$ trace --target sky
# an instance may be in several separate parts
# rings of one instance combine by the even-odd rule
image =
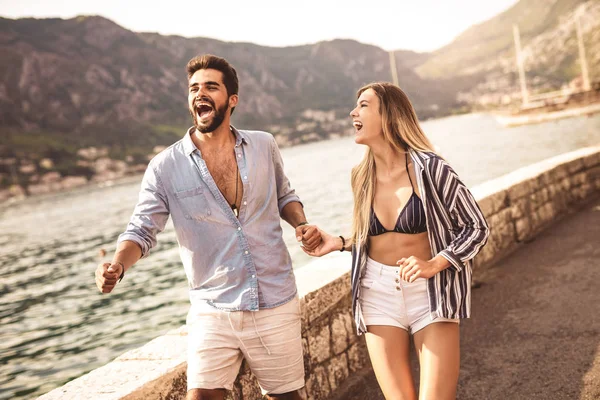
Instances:
[[[80,15],[101,15],[132,31],[179,35],[187,37],[208,37],[226,41],[247,42],[277,47],[298,45],[339,38],[352,39],[388,50],[410,50],[422,52],[432,51],[449,43],[462,32],[471,26],[489,19],[514,5],[518,0],[306,0],[301,1],[267,0],[202,0],[198,1],[174,0],[157,2],[134,0],[62,0],[58,1],[26,0],[0,0],[0,16],[7,18],[19,18],[26,17],[47,18],[51,17],[70,18]]]

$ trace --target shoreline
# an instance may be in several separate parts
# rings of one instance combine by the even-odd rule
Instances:
[[[115,187],[136,182],[137,181],[141,181],[144,173],[134,173],[129,175],[125,175],[117,178],[98,181],[91,180],[84,184],[68,188],[63,188],[50,191],[46,193],[23,196],[24,195],[9,197],[4,200],[0,200],[0,215],[9,209],[29,204],[70,194],[76,194],[81,191],[100,190],[109,187]]]
[[[99,175],[95,176],[89,181],[83,184],[65,188],[60,187],[52,189],[45,193],[24,195],[22,194],[9,196],[4,199],[0,196],[0,214],[4,212],[4,208],[11,208],[37,201],[39,199],[46,199],[60,196],[71,193],[76,193],[81,190],[98,189],[105,187],[110,187],[135,182],[143,177],[144,172],[131,172],[120,177],[114,178],[108,178],[104,180],[95,181]],[[328,138],[317,140],[307,140],[301,143],[294,143],[290,144],[278,143],[280,150],[334,140],[339,140],[350,137],[353,135],[337,134],[330,134]],[[435,118],[431,118],[419,121],[423,124],[435,121],[445,120],[451,118],[458,118],[470,115],[476,115],[485,114],[485,112],[477,111],[442,116]],[[10,188],[0,190],[0,195],[3,192],[9,192]],[[70,177],[67,176],[62,178],[58,183]],[[122,160],[112,160],[117,162]]]

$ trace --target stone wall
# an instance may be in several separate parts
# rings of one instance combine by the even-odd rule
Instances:
[[[600,193],[600,147],[583,149],[540,162],[478,186],[472,189],[492,229],[488,243],[476,260],[475,275],[516,249],[523,243],[531,240],[554,221]],[[309,399],[325,399],[354,372],[370,366],[363,338],[356,336],[351,313],[350,280],[349,276],[350,254],[335,252],[296,271],[301,307],[306,386],[302,394]],[[184,399],[186,389],[186,328],[182,327],[152,341],[140,348],[126,353],[109,363],[41,397],[45,400],[92,399],[96,400],[123,399],[131,400],[146,399]],[[252,400],[261,398],[260,388],[244,362],[233,391],[227,398]]]
[[[520,169],[496,179],[484,183],[472,189],[488,222],[492,229],[488,242],[475,261],[475,271],[481,267],[488,266],[515,250],[521,244],[531,240],[541,231],[549,226],[555,220],[594,196],[600,194],[600,147],[591,147],[560,155]]]

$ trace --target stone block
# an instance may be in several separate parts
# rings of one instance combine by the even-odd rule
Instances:
[[[567,209],[567,205],[569,200],[569,196],[571,195],[570,191],[558,191],[550,198],[550,202],[552,202],[554,208],[558,214],[562,213]]]
[[[600,180],[600,166],[597,166],[588,170],[587,169],[587,173],[589,180],[593,182],[594,181]]]
[[[583,158],[584,167],[587,169],[593,168],[599,166],[600,166],[600,151],[588,155],[584,157]]]
[[[558,183],[554,183],[547,187],[550,199],[554,197],[561,189],[560,190],[560,186]]]
[[[338,356],[331,359],[327,368],[329,377],[330,387],[332,392],[340,386],[343,382],[349,375],[347,354],[343,353]]]
[[[563,179],[569,175],[568,169],[566,166],[562,165],[557,165],[557,166],[553,168],[549,171],[548,172],[551,176],[551,181],[554,182],[559,182]]]
[[[556,211],[552,202],[548,202],[541,206],[537,211],[538,219],[539,226],[543,226],[547,224],[553,220],[556,216]]]
[[[587,174],[584,170],[583,172],[576,173],[572,178],[573,186],[579,186],[583,184],[587,181]]]
[[[564,177],[560,182],[560,190],[565,192],[570,190],[573,185],[573,181],[569,178],[571,177]]]
[[[497,223],[502,224],[511,224],[513,220],[512,212],[511,208],[506,208],[502,210],[497,214],[496,213],[497,219]]]
[[[535,180],[527,179],[517,183],[509,188],[508,188],[507,192],[511,203],[528,195],[533,192],[536,188]]]
[[[591,183],[587,182],[581,186],[581,191],[582,189],[584,199],[586,199],[590,197],[595,192],[595,188]]]
[[[346,274],[318,290],[305,295],[301,304],[302,313],[302,320],[303,330],[305,330],[321,317],[326,317],[330,314],[330,309],[346,296],[349,296],[351,292],[350,279],[350,275]]]
[[[327,360],[331,357],[331,333],[329,325],[323,325],[325,326],[311,328],[308,332],[308,341],[311,361],[312,365],[321,363]]]
[[[344,320],[345,324],[345,328],[348,333],[348,338],[349,346],[358,341],[359,337],[357,334],[356,327],[354,321],[353,314],[351,308],[351,303],[350,306],[345,316]]]
[[[585,166],[582,158],[578,158],[564,164],[562,165],[565,165],[569,173],[569,174],[573,174],[578,173],[578,172],[583,170]]]
[[[583,158],[583,163],[586,169],[589,169],[598,166],[600,166],[600,151],[591,154],[584,157]]]
[[[513,220],[516,220],[528,215],[531,211],[531,207],[529,199],[524,197],[513,202],[510,208],[511,212],[511,216],[509,217]]]
[[[366,367],[370,365],[370,361],[367,348],[365,343],[364,334],[359,341],[350,347],[347,353],[349,370],[352,373],[361,370]]]
[[[535,192],[530,195],[530,205],[532,209],[534,209],[538,208],[548,201],[549,195],[549,193],[548,188],[543,188]]]
[[[550,197],[550,193],[548,187],[544,187],[538,192],[541,203],[542,204],[543,204],[549,201]]]
[[[515,227],[516,227],[517,240],[520,242],[526,241],[529,237],[530,234],[532,230],[532,226],[531,219],[530,217],[525,217],[516,221]]]
[[[303,356],[304,360],[305,375],[308,375],[310,371],[311,371],[313,367],[311,358],[310,353],[310,349],[308,339],[307,337],[302,337]]]
[[[348,347],[348,338],[349,334],[346,327],[346,323],[344,318],[348,316],[344,314],[340,314],[332,318],[331,328],[332,342],[332,350],[334,355],[338,355],[344,352]]]
[[[508,202],[508,196],[507,191],[503,190],[496,193],[487,196],[477,201],[484,215],[487,217],[495,214],[506,207]]]
[[[327,398],[331,391],[328,376],[327,370],[322,366],[317,366],[312,372],[308,378],[306,382],[306,388],[308,399],[313,400],[323,400]]]

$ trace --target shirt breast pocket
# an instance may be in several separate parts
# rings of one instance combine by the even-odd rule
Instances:
[[[204,193],[204,190],[201,186],[196,188],[190,189],[175,192],[175,196],[182,208],[183,213],[186,219],[201,221],[206,219],[211,214],[208,203]]]

